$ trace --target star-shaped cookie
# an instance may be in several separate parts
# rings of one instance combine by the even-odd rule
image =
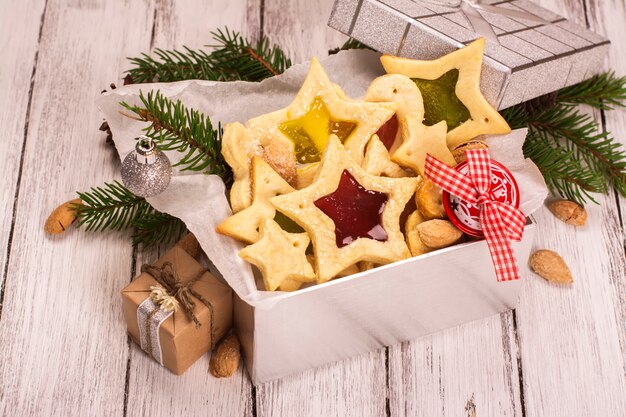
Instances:
[[[271,201],[277,209],[292,219],[309,233],[315,252],[318,283],[323,283],[333,278],[343,270],[360,261],[370,261],[380,264],[385,264],[407,258],[410,254],[399,225],[399,219],[406,204],[414,193],[417,183],[417,178],[392,178],[376,176],[367,173],[349,155],[335,135],[331,135],[320,165],[320,170],[314,182],[309,186],[301,190],[272,198]],[[349,188],[359,191],[357,197],[341,196],[337,191],[341,183],[350,181]],[[379,209],[378,213],[359,209],[366,206]],[[366,227],[355,231],[360,223]],[[370,193],[375,201],[365,198]],[[376,222],[371,221],[371,216],[375,216]],[[341,220],[342,224],[336,224],[335,220]],[[333,200],[337,203],[334,207]]]
[[[362,164],[363,169],[370,174],[377,176],[385,176],[395,178],[405,177],[409,174],[392,160],[386,147],[377,135],[373,135],[366,148],[365,157]]]
[[[284,290],[294,290],[299,288],[298,282],[315,282],[315,273],[312,266],[308,261],[305,252],[310,240],[307,233],[289,233],[283,230],[277,223],[267,218],[261,227],[261,239],[253,244],[240,250],[239,256],[246,261],[257,266],[262,273],[266,290],[273,291],[280,287]]]
[[[270,198],[291,192],[295,190],[260,157],[254,156],[252,161],[251,172],[252,202],[248,207],[240,211],[229,217],[217,226],[216,231],[221,234],[226,235],[246,243],[255,243],[260,237],[259,229],[266,219],[273,219],[276,213],[274,206],[270,202]]]
[[[452,148],[481,134],[500,134],[510,132],[510,127],[495,109],[489,104],[480,91],[480,77],[485,38],[480,38],[463,48],[437,59],[429,61],[415,60],[385,55],[380,58],[387,73],[405,75],[414,80],[421,90],[425,106],[425,117],[428,124],[432,125],[446,119],[448,124],[447,141],[448,147]]]
[[[282,145],[266,141],[260,141],[251,137],[248,130],[241,123],[229,123],[224,126],[222,138],[222,155],[233,171],[233,182],[230,192],[230,203],[232,211],[236,213],[251,205],[252,199],[251,179],[250,175],[251,161],[255,155],[263,158],[283,178],[288,182],[295,185],[296,181],[296,168],[292,153]]]
[[[455,162],[452,154],[448,148],[446,139],[447,133],[446,121],[442,121],[432,126],[427,126],[422,123],[424,116],[424,108],[420,91],[414,82],[406,76],[399,74],[388,74],[375,79],[368,88],[365,99],[369,101],[393,101],[399,106],[395,116],[398,120],[398,126],[396,134],[397,138],[393,141],[395,150],[392,154],[391,160],[402,166],[410,168],[419,175],[423,175],[426,155],[430,154],[454,167]],[[394,131],[385,132],[393,137]]]
[[[341,139],[348,152],[358,163],[362,162],[365,147],[371,136],[395,113],[396,107],[394,103],[370,103],[348,99],[329,79],[318,60],[313,58],[305,80],[293,102],[286,108],[248,120],[247,126],[253,138],[282,143],[289,148],[300,165],[318,162],[325,148],[330,134],[335,134]]]

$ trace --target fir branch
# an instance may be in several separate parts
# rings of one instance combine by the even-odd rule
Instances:
[[[176,241],[182,237],[187,230],[183,221],[175,217],[168,214],[155,211],[144,216],[138,218],[133,221],[133,225],[135,228],[135,232],[132,237],[133,245],[141,244],[145,247]]]
[[[532,115],[526,109],[523,104],[504,110],[502,114],[512,128],[529,127],[529,134],[524,145],[524,154],[537,164],[545,178],[550,190],[554,193],[568,198],[582,204],[588,199],[595,201],[590,192],[606,193],[611,183],[621,195],[626,195],[626,153],[620,144],[613,139],[608,132],[603,132],[598,124],[588,115],[581,113],[573,104],[558,102],[555,106]],[[569,95],[569,100],[575,100],[583,95]]]
[[[228,187],[232,181],[232,172],[221,153],[221,128],[214,129],[211,120],[196,110],[188,108],[179,101],[174,102],[158,92],[148,92],[147,96],[140,92],[141,106],[130,105],[124,102],[120,103],[123,107],[133,113],[141,121],[149,122],[151,124],[145,130],[145,134],[155,140],[159,149],[164,150],[175,150],[185,155],[173,166],[179,166],[182,170],[199,171],[220,176]]]
[[[102,187],[93,187],[90,191],[77,193],[84,204],[75,205],[78,218],[78,227],[85,225],[85,230],[102,232],[108,230],[120,231],[135,228],[132,240],[134,245],[141,244],[146,247],[179,239],[186,230],[184,223],[180,220],[170,215],[156,211],[144,198],[136,196],[115,180],[113,183],[107,183]]]
[[[220,73],[215,71],[213,67],[214,64],[209,54],[202,50],[192,50],[185,46],[182,51],[174,50],[169,51],[157,48],[154,52],[155,58],[143,53],[138,57],[132,57],[128,58],[130,62],[134,67],[126,71],[133,83],[170,82],[191,79],[216,80],[222,79]]]
[[[571,151],[558,144],[546,145],[542,138],[530,132],[525,142],[523,148],[525,155],[530,155],[540,170],[549,188],[568,199],[581,203],[587,199],[595,201],[591,193],[602,190],[606,185],[602,176],[581,165]]]
[[[88,192],[76,192],[84,204],[76,206],[78,226],[84,226],[87,231],[95,231],[114,230],[119,231],[128,228],[136,218],[141,217],[154,211],[145,199],[136,196],[117,181],[111,183],[107,183],[102,187],[92,187]]]
[[[527,127],[531,117],[529,113],[525,108],[524,103],[520,103],[512,107],[510,107],[500,111],[501,116],[505,119],[510,128],[513,130]]]
[[[609,71],[601,74],[573,86],[562,89],[558,92],[557,101],[561,103],[576,104],[585,104],[601,110],[611,110],[616,107],[626,107],[626,76],[621,77],[617,77],[613,71]]]
[[[208,45],[217,48],[210,54],[216,67],[223,73],[225,78],[233,80],[259,81],[282,73],[293,64],[281,48],[271,45],[267,37],[263,37],[254,43],[239,34],[226,28],[212,33],[216,45]]]
[[[153,58],[145,53],[137,57],[128,58],[133,67],[126,71],[130,76],[132,83],[169,82],[193,79],[224,81],[240,80],[253,81],[259,81],[281,73],[291,66],[291,61],[279,47],[270,44],[268,38],[264,37],[254,43],[238,33],[226,28],[212,33],[214,44],[208,46],[214,48],[211,52],[183,47],[183,51],[156,49]]]
[[[589,168],[605,177],[622,195],[626,195],[626,154],[621,144],[613,140],[607,132],[603,132],[596,122],[588,115],[580,113],[577,108],[571,106],[559,105],[539,116],[537,120],[529,122],[529,126],[539,132],[544,137],[546,141],[550,138],[563,139],[567,148],[573,152],[576,158],[585,163]],[[598,192],[606,192],[606,187]]]
[[[524,155],[532,159],[540,170],[550,190],[554,193],[582,204],[588,199],[595,202],[592,193],[597,192],[604,193],[607,189],[607,183],[603,174],[592,170],[581,163],[574,152],[555,140],[545,138],[545,132],[539,132],[530,130],[523,147]]]

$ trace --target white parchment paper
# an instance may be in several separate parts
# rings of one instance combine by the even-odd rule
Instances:
[[[97,103],[110,127],[121,160],[134,149],[136,138],[148,124],[123,116],[120,101],[139,105],[139,91],[160,90],[163,95],[173,99],[180,99],[184,104],[209,116],[215,125],[236,121],[244,123],[250,118],[279,109],[288,105],[296,95],[307,73],[308,63],[291,66],[284,74],[256,83],[239,81],[234,82],[187,81],[172,83],[161,83],[124,86],[107,93],[98,98]],[[182,173],[174,170],[171,182],[166,191],[148,200],[156,209],[180,218],[195,235],[206,254],[226,281],[241,298],[258,307],[268,307],[287,293],[258,291],[255,282],[250,265],[240,259],[237,253],[242,245],[230,238],[217,234],[214,229],[222,220],[232,214],[226,198],[225,188],[220,178],[196,173]],[[492,157],[507,166],[519,182],[521,197],[521,209],[527,216],[541,206],[548,193],[544,180],[537,167],[529,160],[524,159],[521,148],[527,132],[524,128],[507,135],[490,137],[488,141]],[[347,95],[354,98],[362,97],[371,81],[384,73],[379,61],[379,53],[362,50],[350,50],[320,60],[332,81],[340,85]],[[173,164],[182,157],[175,150],[166,153]]]

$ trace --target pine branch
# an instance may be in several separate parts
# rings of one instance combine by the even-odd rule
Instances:
[[[583,166],[575,157],[573,153],[558,143],[553,143],[546,146],[545,140],[535,133],[530,133],[527,137],[523,149],[525,155],[530,156],[542,173],[549,188],[560,195],[581,204],[587,199],[595,202],[591,192],[601,192],[606,189],[606,183],[603,176],[596,173]]]
[[[241,80],[252,81],[259,81],[281,73],[291,65],[291,61],[279,47],[270,45],[269,40],[265,37],[254,43],[237,33],[226,28],[212,33],[214,45],[208,45],[214,49],[210,53],[203,50],[193,50],[184,46],[183,51],[156,49],[153,57],[146,54],[129,59],[133,67],[127,71],[133,83],[168,82],[195,79],[223,81]]]
[[[102,187],[93,187],[90,191],[77,193],[84,204],[74,206],[77,212],[79,227],[84,225],[86,231],[104,231],[109,230],[120,231],[135,228],[132,240],[134,245],[141,244],[146,247],[179,239],[186,230],[184,223],[180,220],[170,215],[156,211],[144,198],[135,196],[119,182],[115,181],[111,183],[107,183]]]
[[[215,62],[215,66],[226,76],[233,80],[259,81],[282,73],[293,64],[280,47],[270,45],[268,38],[264,37],[253,43],[236,32],[225,29],[212,32],[213,38],[218,44],[212,45],[215,49],[211,55]]]
[[[592,170],[602,175],[615,186],[621,195],[626,195],[626,153],[621,144],[613,140],[607,132],[603,132],[596,122],[588,115],[580,113],[576,107],[560,105],[544,113],[536,120],[530,122],[529,126],[542,134],[547,141],[549,138],[564,139],[567,148],[571,150],[577,159],[581,160]],[[606,192],[606,188],[598,192]]]
[[[107,183],[102,187],[93,187],[90,191],[77,193],[83,204],[76,207],[78,224],[80,226],[84,226],[87,231],[95,231],[114,230],[119,231],[128,228],[136,218],[141,217],[154,211],[145,199],[136,196],[116,180],[112,183]]]
[[[626,76],[621,77],[617,77],[613,71],[606,72],[587,80],[573,86],[562,89],[558,92],[557,101],[561,103],[576,104],[585,104],[601,110],[611,110],[616,107],[626,107]]]
[[[518,129],[527,127],[531,117],[529,113],[525,108],[524,103],[520,103],[512,107],[510,107],[500,111],[501,116],[504,118],[511,129]]]
[[[184,46],[183,51],[173,50],[169,51],[158,48],[154,51],[155,58],[143,53],[138,57],[132,57],[128,58],[130,62],[134,67],[126,71],[130,77],[133,83],[170,82],[190,79],[219,80],[223,79],[221,74],[213,69],[213,62],[209,54],[202,50],[193,50]]]
[[[220,176],[227,186],[232,182],[232,172],[221,153],[221,128],[214,129],[210,119],[198,111],[185,107],[179,100],[174,102],[158,92],[148,92],[147,96],[140,92],[141,106],[135,106],[122,102],[122,106],[130,111],[142,121],[151,123],[145,130],[145,134],[155,140],[159,149],[166,151],[175,150],[184,154],[183,158],[173,166],[179,166],[182,170],[199,171]]]
[[[523,104],[504,110],[503,115],[512,128],[529,127],[529,135],[524,146],[525,156],[531,158],[539,167],[551,191],[556,194],[569,198],[582,204],[588,199],[595,201],[590,192],[606,193],[611,183],[621,195],[626,195],[626,153],[620,144],[613,139],[608,132],[602,132],[597,123],[589,116],[580,112],[573,104],[557,102],[554,107],[530,115]],[[569,100],[578,100],[582,95],[569,95]]]
[[[181,238],[187,229],[183,221],[166,213],[154,212],[133,220],[133,225],[135,228],[135,232],[132,237],[133,245],[141,244],[146,247],[158,244],[173,242]]]

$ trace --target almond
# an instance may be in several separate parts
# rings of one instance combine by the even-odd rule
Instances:
[[[53,210],[51,214],[48,217],[44,225],[44,230],[46,233],[55,235],[63,233],[77,218],[76,205],[81,205],[82,201],[79,199],[73,199],[62,204]]]
[[[442,189],[427,179],[423,178],[420,181],[416,191],[415,198],[416,205],[425,220],[444,218],[446,216],[442,198]]]
[[[434,249],[440,249],[451,245],[459,241],[464,234],[449,221],[445,220],[434,219],[434,220],[425,221],[416,226],[419,236],[420,241],[429,248]]]
[[[213,376],[217,378],[232,376],[236,371],[239,365],[240,359],[240,344],[239,340],[235,334],[231,334],[226,337],[218,344],[213,353],[210,362],[210,371]]]
[[[467,142],[459,145],[451,152],[458,165],[466,161],[466,157],[465,152],[466,150],[477,149],[488,149],[486,143],[480,140],[471,140]]]
[[[425,221],[422,216],[418,210],[416,210],[411,214],[409,215],[406,221],[405,226],[405,230],[406,242],[413,257],[414,256],[418,256],[422,254],[426,253],[432,250],[422,243],[417,227]]]
[[[586,223],[587,215],[585,208],[572,201],[566,200],[559,200],[551,203],[548,207],[555,217],[569,225],[578,226],[582,226]]]
[[[530,257],[529,265],[534,272],[548,281],[560,284],[571,284],[573,280],[571,273],[567,265],[560,255],[553,251],[549,250],[537,250]]]

